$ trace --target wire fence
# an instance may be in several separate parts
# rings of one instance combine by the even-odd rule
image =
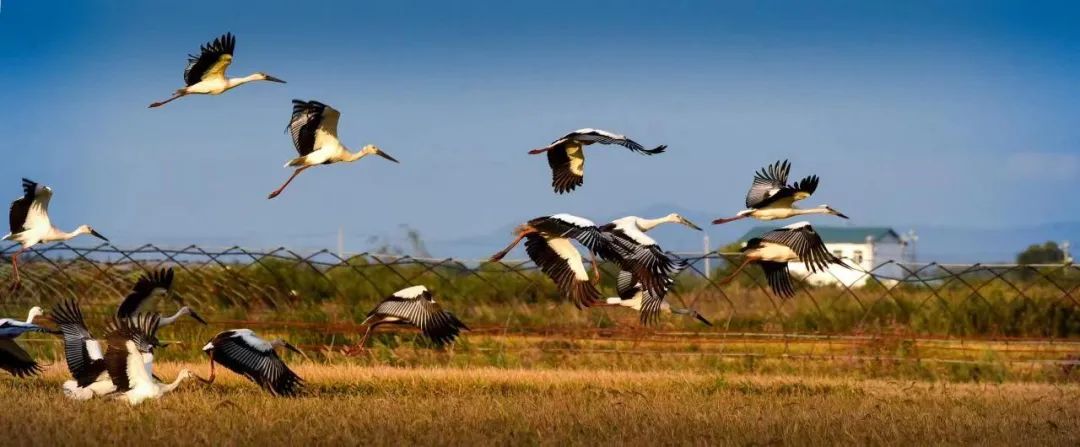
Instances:
[[[140,274],[170,265],[176,269],[175,297],[207,314],[254,322],[257,315],[274,322],[312,323],[345,323],[359,321],[377,301],[406,286],[426,284],[446,306],[480,325],[506,326],[501,308],[518,309],[517,330],[587,329],[605,322],[570,316],[573,310],[544,312],[565,301],[553,284],[528,259],[497,262],[421,258],[364,253],[341,256],[327,249],[303,254],[284,248],[257,252],[239,247],[210,250],[193,245],[181,248],[165,248],[149,245],[124,250],[108,244],[92,247],[75,247],[63,243],[31,249],[20,257],[21,286],[0,300],[0,308],[10,313],[34,304],[49,304],[74,297],[106,311],[124,297]],[[869,269],[834,269],[808,276],[794,264],[792,271],[798,282],[796,297],[784,300],[772,294],[758,269],[744,269],[732,282],[720,284],[740,260],[736,253],[684,256],[690,266],[680,273],[668,300],[676,307],[691,307],[717,322],[720,331],[798,334],[859,334],[877,331],[902,331],[924,337],[1069,338],[1080,336],[1080,268],[1073,265],[956,264],[883,262]],[[601,262],[601,289],[612,297],[617,266]],[[18,246],[9,246],[0,251],[0,259],[7,263]],[[0,277],[11,283],[11,268],[3,268]],[[520,308],[537,307],[531,318]]]

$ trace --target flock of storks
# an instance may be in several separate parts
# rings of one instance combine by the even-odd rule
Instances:
[[[163,382],[152,372],[153,351],[165,345],[156,337],[159,329],[186,315],[206,325],[202,317],[185,305],[168,318],[151,310],[156,297],[168,295],[175,277],[171,268],[142,275],[105,326],[105,349],[86,326],[78,301],[72,299],[55,305],[48,316],[54,325],[40,325],[34,321],[45,313],[39,306],[31,309],[26,320],[0,319],[0,367],[19,378],[41,373],[42,367],[13,340],[25,332],[45,332],[63,335],[66,364],[73,378],[63,384],[64,395],[80,401],[98,396],[117,396],[133,404],[158,397],[176,388],[182,380],[193,377],[212,384],[217,363],[255,382],[275,395],[294,395],[301,390],[304,381],[285,365],[275,350],[280,347],[304,354],[283,339],[264,340],[248,329],[233,329],[216,334],[202,349],[210,357],[211,373],[206,380],[184,369],[171,384]],[[654,323],[662,312],[684,315],[712,324],[695,310],[672,308],[665,298],[686,261],[667,251],[645,233],[663,223],[678,223],[700,231],[702,229],[677,213],[653,219],[629,216],[601,225],[572,214],[555,214],[530,220],[516,228],[513,242],[491,257],[491,262],[504,258],[522,239],[528,256],[578,308],[600,305],[622,306],[638,310],[642,324]],[[830,264],[847,265],[830,253],[808,222],[798,222],[750,239],[741,250],[745,260],[723,283],[729,281],[750,263],[759,264],[773,292],[786,299],[796,292],[787,266],[789,262],[803,262],[810,272],[822,271]],[[294,100],[287,130],[299,155],[285,165],[296,170],[269,198],[277,197],[300,172],[317,165],[354,161],[371,154],[398,162],[373,144],[353,153],[336,138],[340,112],[321,102]],[[794,204],[811,196],[818,186],[818,176],[810,176],[789,185],[790,164],[783,160],[756,172],[742,212],[712,222],[720,224],[748,217],[767,221],[807,214],[826,214],[848,218],[828,205],[805,209],[796,208]],[[361,350],[375,327],[386,324],[414,325],[437,345],[451,343],[466,326],[452,314],[442,309],[425,286],[414,286],[400,290],[378,304],[363,323],[367,329],[358,345]],[[53,226],[47,213],[52,189],[23,178],[23,195],[10,206],[10,233],[2,238],[21,245],[12,257],[13,291],[19,287],[18,256],[36,244],[69,240],[85,233],[108,241],[88,224],[67,233]],[[584,182],[584,147],[594,144],[617,145],[644,155],[665,153],[666,145],[648,149],[625,136],[588,127],[572,132],[529,154],[546,154],[553,175],[552,186],[558,194],[571,192]],[[200,55],[190,55],[184,74],[186,85],[168,99],[149,105],[155,108],[189,94],[217,95],[242,84],[258,80],[285,82],[262,72],[239,78],[228,78],[224,73],[232,61],[236,38],[226,34],[201,47]],[[605,299],[598,289],[599,275],[597,257],[620,266],[616,284],[617,296]],[[582,255],[571,240],[588,250],[593,272],[591,279]]]

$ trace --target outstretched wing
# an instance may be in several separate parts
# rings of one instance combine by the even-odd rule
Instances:
[[[788,264],[784,262],[762,261],[757,262],[762,268],[768,283],[773,292],[782,298],[787,299],[793,297],[795,292],[790,273],[788,269]]]
[[[51,317],[57,324],[63,334],[64,342],[64,354],[69,371],[81,387],[87,386],[95,381],[99,375],[106,370],[103,353],[98,341],[94,339],[85,324],[83,316],[77,302],[73,299],[64,301],[55,305],[51,312]]]
[[[464,324],[452,314],[444,310],[434,301],[430,292],[425,289],[420,293],[411,297],[404,297],[397,294],[392,295],[383,301],[370,312],[367,316],[382,315],[400,318],[417,327],[435,343],[440,345],[451,342],[457,337],[461,329],[468,329]]]
[[[563,140],[547,152],[547,159],[552,172],[552,186],[555,192],[561,194],[572,191],[583,184],[584,154],[581,144],[570,141]]]
[[[38,374],[42,371],[40,365],[24,350],[16,344],[14,340],[5,338],[0,338],[0,368],[8,372],[16,377],[27,377]]]
[[[587,128],[578,130],[563,137],[563,139],[570,139],[586,143],[595,143],[613,145],[618,145],[629,149],[634,152],[650,155],[662,153],[666,150],[667,145],[662,145],[652,149],[647,149],[643,146],[635,141],[623,135],[598,129]]]
[[[292,99],[293,109],[287,130],[291,137],[295,148],[300,156],[308,155],[319,147],[319,139],[320,127],[326,128],[330,124],[333,132],[336,136],[336,127],[339,114],[327,105],[317,101],[305,101]],[[328,111],[333,111],[333,113],[324,113]],[[323,121],[327,121],[326,126]]]
[[[201,46],[199,55],[188,55],[188,63],[184,72],[184,79],[187,86],[193,85],[207,79],[224,78],[227,67],[231,64],[235,46],[235,37],[229,32],[213,41]]]
[[[161,294],[167,293],[171,287],[174,276],[174,272],[172,268],[162,269],[141,276],[133,287],[131,291],[118,307],[117,312],[117,316],[123,318],[128,318],[133,316],[138,310],[149,302],[154,297]]]
[[[786,160],[779,161],[756,172],[754,178],[753,183],[747,195],[745,203],[747,208],[760,208],[765,206],[775,199],[787,186],[787,181],[790,170],[790,163]]]
[[[799,256],[799,260],[805,264],[810,272],[824,271],[831,262],[847,267],[842,261],[829,252],[819,234],[806,222],[800,222],[764,234],[760,238],[765,241],[781,244],[790,248]]]
[[[578,308],[589,307],[602,297],[599,292],[589,279],[580,255],[567,238],[558,237],[545,237],[535,233],[531,233],[526,236],[525,246],[527,255],[541,270],[545,274],[552,279],[563,294],[571,299]]]
[[[242,336],[217,336],[212,342],[214,346],[212,355],[214,361],[239,374],[246,377],[273,394],[283,396],[292,396],[298,393],[303,385],[303,380],[285,364],[268,343],[262,343],[257,347],[249,345]]]

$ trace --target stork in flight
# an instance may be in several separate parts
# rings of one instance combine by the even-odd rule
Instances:
[[[116,314],[118,318],[130,318],[134,316],[142,309],[150,308],[150,303],[159,297],[170,293],[175,271],[171,268],[156,271],[140,276],[132,290],[124,299],[118,307]],[[206,321],[193,310],[186,305],[182,305],[176,313],[168,317],[161,317],[158,328],[173,324],[180,317],[187,315],[204,325],[208,325]]]
[[[228,369],[251,380],[270,393],[279,396],[293,396],[300,392],[303,386],[303,380],[285,364],[274,350],[281,346],[304,356],[303,352],[282,339],[267,341],[259,337],[249,329],[234,329],[218,333],[202,349],[210,357],[211,371],[206,383],[211,383],[216,379],[215,363],[219,363]]]
[[[343,162],[354,162],[368,155],[377,155],[398,164],[398,161],[374,145],[366,145],[358,152],[351,152],[338,140],[337,129],[340,112],[329,106],[317,101],[302,101],[294,98],[292,115],[287,130],[291,137],[294,146],[299,155],[284,166],[297,168],[284,184],[269,194],[269,200],[277,197],[291,182],[300,173],[313,166]]]
[[[176,91],[173,96],[165,100],[150,104],[150,108],[158,107],[190,94],[203,94],[218,95],[228,90],[249,82],[258,81],[268,81],[280,83],[286,82],[262,72],[257,72],[247,76],[238,78],[227,78],[225,72],[232,62],[236,39],[231,33],[227,33],[200,47],[200,55],[188,55],[188,64],[184,71],[184,79],[186,86]]]
[[[658,321],[660,313],[668,313],[692,317],[709,326],[714,325],[695,310],[690,308],[673,308],[664,297],[657,297],[643,287],[636,279],[632,273],[624,270],[618,274],[616,285],[618,296],[607,298],[605,303],[609,305],[627,307],[639,311],[641,325],[647,325]]]
[[[0,368],[17,377],[28,377],[42,372],[41,366],[13,340],[26,332],[37,332],[60,333],[35,324],[33,319],[44,314],[40,307],[35,306],[31,308],[25,321],[9,318],[0,318]]]
[[[163,384],[154,377],[152,364],[154,348],[162,346],[155,334],[160,318],[154,314],[140,314],[129,318],[114,318],[110,323],[106,339],[108,345],[104,360],[109,379],[116,389],[111,393],[135,406],[148,399],[157,399],[177,388],[183,380],[196,377],[190,370],[183,368],[172,383]]]
[[[848,219],[848,217],[827,205],[822,205],[815,208],[801,209],[794,206],[795,202],[808,198],[815,192],[820,179],[815,175],[811,175],[792,185],[787,184],[790,170],[790,163],[785,159],[783,162],[779,161],[755,173],[754,179],[745,201],[746,209],[737,213],[734,217],[715,219],[712,224],[721,224],[749,217],[765,221],[784,219],[800,215],[815,214],[826,214]]]
[[[576,240],[590,250],[595,279],[599,282],[599,273],[595,255],[597,254],[606,259],[621,259],[620,253],[628,253],[634,250],[631,246],[614,247],[623,243],[605,234],[594,222],[578,216],[562,213],[533,219],[515,229],[516,237],[507,247],[493,255],[489,260],[493,262],[501,260],[524,238],[526,253],[542,272],[553,280],[562,293],[573,301],[578,308],[589,307],[595,304],[602,296],[589,277],[580,253],[569,240]]]
[[[761,267],[773,292],[783,298],[789,298],[796,294],[788,268],[788,262],[801,261],[811,273],[827,270],[829,264],[836,264],[850,269],[844,262],[829,252],[820,236],[809,223],[804,221],[792,224],[766,233],[759,237],[750,239],[742,249],[744,260],[732,274],[719,284],[724,284],[731,281],[751,262],[756,263]]]
[[[88,225],[82,225],[71,232],[63,232],[52,225],[48,213],[49,202],[52,196],[52,189],[24,178],[22,178],[23,196],[12,202],[9,215],[10,233],[4,236],[0,240],[10,240],[18,243],[22,246],[12,257],[12,263],[14,274],[14,281],[12,288],[17,287],[20,280],[18,268],[18,257],[24,252],[37,244],[70,240],[80,235],[89,234],[108,242],[108,239],[103,236]]]
[[[625,136],[602,130],[590,128],[584,128],[569,133],[553,142],[547,146],[529,151],[529,154],[547,153],[549,165],[553,173],[552,185],[555,191],[560,194],[568,192],[583,184],[585,159],[583,148],[594,143],[619,145],[638,153],[648,155],[663,153],[667,149],[665,144],[652,149],[648,149]]]
[[[617,219],[599,228],[604,232],[612,235],[622,243],[614,244],[619,255],[614,261],[620,264],[623,270],[630,271],[638,282],[655,297],[662,300],[667,290],[672,276],[685,267],[685,262],[673,255],[662,250],[656,240],[644,233],[664,223],[677,223],[699,231],[703,230],[676,212],[656,219],[647,219],[635,216],[629,216]]]
[[[467,330],[469,328],[455,316],[441,307],[434,299],[430,291],[423,285],[406,288],[395,292],[389,297],[380,302],[368,315],[362,324],[367,326],[367,330],[358,344],[359,349],[363,349],[370,335],[377,326],[389,324],[409,325],[419,328],[424,335],[440,346],[454,341],[462,329]]]

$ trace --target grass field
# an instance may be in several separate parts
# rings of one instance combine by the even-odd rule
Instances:
[[[58,387],[66,375],[56,364],[39,380],[0,379],[0,399],[11,406],[0,415],[0,429],[9,445],[136,445],[213,445],[454,444],[578,445],[593,444],[793,445],[822,444],[876,445],[887,444],[1075,445],[1080,435],[1080,386],[1073,384],[1003,383],[994,385],[795,376],[662,371],[636,373],[614,371],[366,367],[305,364],[296,368],[308,381],[305,397],[286,399],[270,397],[251,384],[231,374],[221,374],[212,387],[193,380],[163,399],[132,408],[117,401],[68,402]],[[183,366],[205,374],[206,364],[165,363],[158,370],[167,381]]]

